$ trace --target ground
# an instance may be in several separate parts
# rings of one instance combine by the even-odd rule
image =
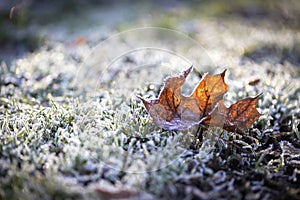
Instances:
[[[55,1],[51,4],[43,1],[0,2],[0,46],[0,128],[0,199],[295,199],[300,199],[300,40],[300,4],[296,1],[281,2],[265,1],[195,1],[189,2],[171,1],[151,3],[142,3],[138,1],[90,1],[80,3],[70,0],[65,2]],[[166,77],[177,74],[192,65],[194,69],[182,92],[188,95],[204,73],[215,74],[227,69],[226,81],[230,88],[224,99],[227,106],[240,99],[261,94],[257,107],[262,116],[242,135],[211,126],[204,130],[203,142],[193,146],[198,127],[193,127],[185,131],[167,131],[156,126],[136,95],[148,98],[157,97]]]

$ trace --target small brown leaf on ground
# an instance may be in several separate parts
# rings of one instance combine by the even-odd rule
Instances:
[[[217,126],[223,128],[224,130],[242,133],[244,132],[259,118],[260,114],[256,108],[257,101],[260,95],[253,98],[249,97],[239,101],[229,107],[230,108],[225,107],[223,99],[224,95],[228,90],[228,86],[224,80],[226,70],[220,74],[214,75],[205,74],[190,96],[185,96],[181,94],[181,89],[188,75],[192,71],[192,66],[177,76],[167,78],[164,86],[157,99],[150,100],[146,100],[141,97],[139,97],[156,125],[164,129],[171,130],[183,130],[197,124],[207,126]]]
[[[250,81],[249,80],[248,85],[254,86],[257,85],[260,81],[260,79],[256,79],[254,80]]]

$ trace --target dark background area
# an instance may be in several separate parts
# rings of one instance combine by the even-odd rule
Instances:
[[[25,52],[32,52],[45,42],[46,38],[40,35],[40,28],[48,25],[57,23],[62,20],[67,16],[76,16],[83,12],[87,12],[92,8],[109,8],[119,4],[118,9],[131,7],[136,9],[130,10],[140,18],[146,17],[155,10],[162,13],[168,15],[168,10],[182,6],[187,7],[190,11],[189,15],[194,15],[195,18],[208,17],[216,20],[233,19],[238,18],[258,25],[264,22],[263,26],[280,29],[286,28],[300,30],[300,10],[299,1],[292,0],[286,1],[271,1],[273,0],[261,1],[257,0],[251,1],[242,0],[234,1],[223,1],[219,0],[211,1],[206,0],[192,1],[158,1],[144,2],[132,0],[122,1],[91,0],[83,1],[68,0],[64,1],[29,0],[11,1],[5,0],[0,2],[0,43],[1,47],[0,56],[0,60],[6,60],[21,55]],[[182,16],[176,16],[176,9],[174,9],[174,18],[169,19],[174,20]],[[162,18],[162,24],[157,24],[161,26],[166,25],[167,28],[172,28],[167,26]],[[143,13],[138,13],[141,6],[143,9]],[[124,23],[129,23],[125,16]],[[111,19],[107,19],[108,26]],[[106,26],[104,18],[104,22],[103,26]],[[136,7],[137,3],[140,6]]]

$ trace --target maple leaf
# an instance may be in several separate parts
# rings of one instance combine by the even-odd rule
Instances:
[[[157,99],[147,100],[141,97],[137,97],[142,100],[143,104],[157,126],[167,130],[183,130],[197,124],[205,126],[209,126],[209,125],[221,127],[225,130],[243,133],[259,118],[260,114],[256,108],[257,101],[260,95],[253,98],[250,97],[240,100],[233,104],[228,109],[224,104],[223,97],[228,90],[228,86],[224,80],[226,70],[220,74],[214,75],[205,74],[200,81],[190,96],[185,96],[181,94],[181,89],[188,75],[192,71],[192,66],[177,76],[169,77],[165,80],[165,84]]]

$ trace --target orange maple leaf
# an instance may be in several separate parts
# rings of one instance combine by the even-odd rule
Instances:
[[[228,131],[232,131],[240,133],[244,132],[260,117],[260,113],[257,111],[256,106],[257,101],[260,95],[253,98],[249,97],[233,104],[228,108],[224,105],[223,96],[228,90],[228,86],[224,80],[226,70],[220,74],[214,75],[205,74],[190,96],[185,96],[181,94],[181,90],[186,78],[193,68],[191,67],[177,76],[167,78],[164,86],[157,99],[150,100],[146,100],[141,97],[139,97],[156,125],[164,129],[171,130],[183,130],[197,124],[207,126],[211,125],[220,127]]]

